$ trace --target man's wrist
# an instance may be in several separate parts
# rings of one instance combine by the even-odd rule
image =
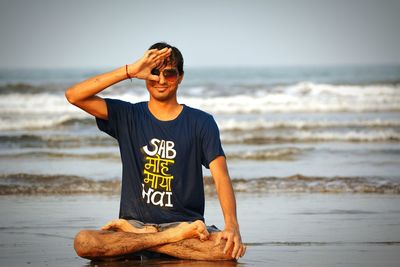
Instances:
[[[132,80],[132,77],[129,73],[129,66],[127,63],[125,66],[125,70],[127,78],[131,80]]]
[[[127,70],[127,78],[130,78],[128,77],[132,78],[130,79],[137,78],[137,74],[138,72],[137,67],[133,62],[132,64],[128,64],[126,65],[127,67],[126,72]],[[128,76],[129,74],[129,77]]]
[[[239,225],[237,221],[229,221],[225,222],[225,229],[234,229],[238,230],[239,229]]]
[[[126,73],[127,79],[131,79],[136,77],[135,76],[132,68],[132,64],[126,64]]]

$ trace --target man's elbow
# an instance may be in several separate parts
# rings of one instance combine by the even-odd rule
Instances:
[[[65,91],[65,96],[68,102],[74,105],[76,105],[76,104],[78,101],[76,97],[73,92],[72,88],[70,88]]]

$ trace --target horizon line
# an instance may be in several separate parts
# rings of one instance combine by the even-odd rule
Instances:
[[[398,63],[352,63],[330,64],[285,64],[253,65],[184,65],[184,68],[193,69],[199,68],[200,69],[207,68],[211,69],[216,68],[303,68],[326,67],[332,68],[351,67],[400,67],[400,62]],[[0,71],[28,70],[44,70],[46,71],[51,70],[55,70],[90,69],[111,69],[109,70],[124,66],[114,65],[104,65],[102,66],[59,66],[55,67],[47,66],[15,67],[17,66],[11,67],[0,66]]]

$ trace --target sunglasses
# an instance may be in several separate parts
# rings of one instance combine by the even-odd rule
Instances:
[[[175,69],[164,69],[162,72],[164,79],[168,81],[169,82],[175,82],[177,79],[178,75],[178,71]],[[160,74],[160,70],[155,68],[151,71],[152,76],[153,75],[155,75],[159,76]]]

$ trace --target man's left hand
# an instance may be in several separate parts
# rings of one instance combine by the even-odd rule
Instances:
[[[246,251],[246,246],[242,243],[241,236],[239,230],[240,229],[231,228],[227,228],[220,232],[218,233],[215,244],[218,245],[221,243],[221,239],[225,239],[226,243],[223,252],[225,255],[228,251],[232,250],[231,249],[233,245],[232,254],[232,258],[238,259],[244,255]]]

